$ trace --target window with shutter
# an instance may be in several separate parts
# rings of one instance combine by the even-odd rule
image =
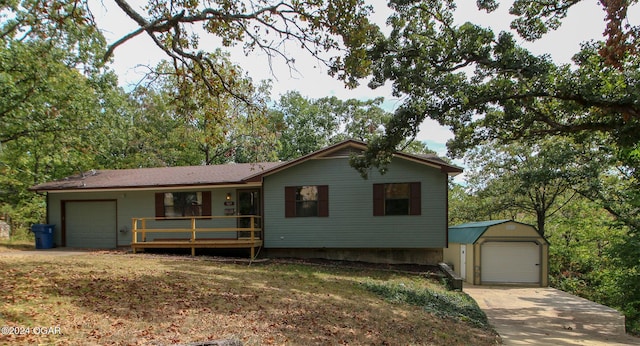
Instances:
[[[421,215],[421,182],[415,182],[411,183],[399,183],[373,184],[373,216],[398,215]]]
[[[309,185],[307,186],[293,186],[285,187],[285,217],[329,217],[329,208],[328,185]]]

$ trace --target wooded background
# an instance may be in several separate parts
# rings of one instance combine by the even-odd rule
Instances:
[[[626,315],[628,331],[640,332],[640,195],[638,169],[640,162],[640,76],[638,51],[640,30],[626,15],[639,1],[601,1],[603,39],[584,42],[570,64],[557,64],[547,55],[533,55],[519,42],[536,40],[561,26],[570,8],[587,0],[511,1],[512,30],[500,32],[470,22],[454,23],[455,2],[446,0],[390,1],[387,33],[368,20],[372,8],[358,0],[272,2],[267,0],[152,1],[134,6],[123,0],[115,0],[116,7],[140,26],[115,42],[107,42],[92,15],[89,1],[8,0],[0,7],[0,214],[7,215],[15,237],[27,237],[29,225],[45,219],[44,197],[27,190],[31,185],[95,169],[106,169],[289,160],[348,137],[368,141],[371,149],[351,162],[365,178],[370,168],[384,170],[393,151],[429,152],[424,144],[413,140],[422,121],[432,118],[453,131],[455,137],[448,143],[450,158],[465,160],[466,182],[450,185],[450,223],[506,218],[533,224],[551,243],[551,285],[621,310]],[[273,101],[269,92],[272,81],[254,81],[224,49],[241,45],[249,55],[256,51],[295,67],[295,57],[288,55],[284,44],[296,44],[326,67],[328,73],[352,88],[369,77],[372,89],[390,83],[401,101],[393,113],[381,108],[383,99],[359,100],[330,97],[309,100],[294,90]],[[167,58],[153,67],[135,88],[122,89],[109,65],[114,51],[137,35],[148,35]],[[221,39],[221,46],[215,51],[202,51],[198,44],[206,34]],[[478,9],[491,12],[501,4],[492,0],[478,0]]]

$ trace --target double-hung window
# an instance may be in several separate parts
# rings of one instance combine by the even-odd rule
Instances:
[[[194,191],[182,192],[178,191],[176,192],[155,193],[155,203],[156,217],[165,217],[169,218],[178,217],[203,216],[211,216],[211,191]]]
[[[285,217],[328,217],[329,212],[328,207],[328,185],[306,185],[304,186],[291,186],[285,187]]]
[[[421,186],[420,182],[414,182],[412,183],[399,183],[373,184],[373,212],[374,216],[396,215],[421,215]]]

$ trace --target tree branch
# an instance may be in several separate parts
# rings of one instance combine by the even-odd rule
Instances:
[[[146,31],[144,30],[146,29],[140,28],[124,36],[112,44],[108,46],[107,50],[103,56],[103,60],[106,61],[112,56],[116,48],[133,38]]]

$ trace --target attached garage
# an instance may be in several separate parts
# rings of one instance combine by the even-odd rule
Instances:
[[[63,223],[62,228],[62,239],[63,246],[78,248],[117,248],[117,202],[114,200],[82,200],[80,201],[63,201],[62,204]]]
[[[443,252],[444,260],[453,267],[455,272],[459,275],[468,283],[476,285],[509,284],[548,286],[548,242],[537,232],[533,226],[509,220],[490,220],[492,221],[475,222],[449,227],[449,246]]]

